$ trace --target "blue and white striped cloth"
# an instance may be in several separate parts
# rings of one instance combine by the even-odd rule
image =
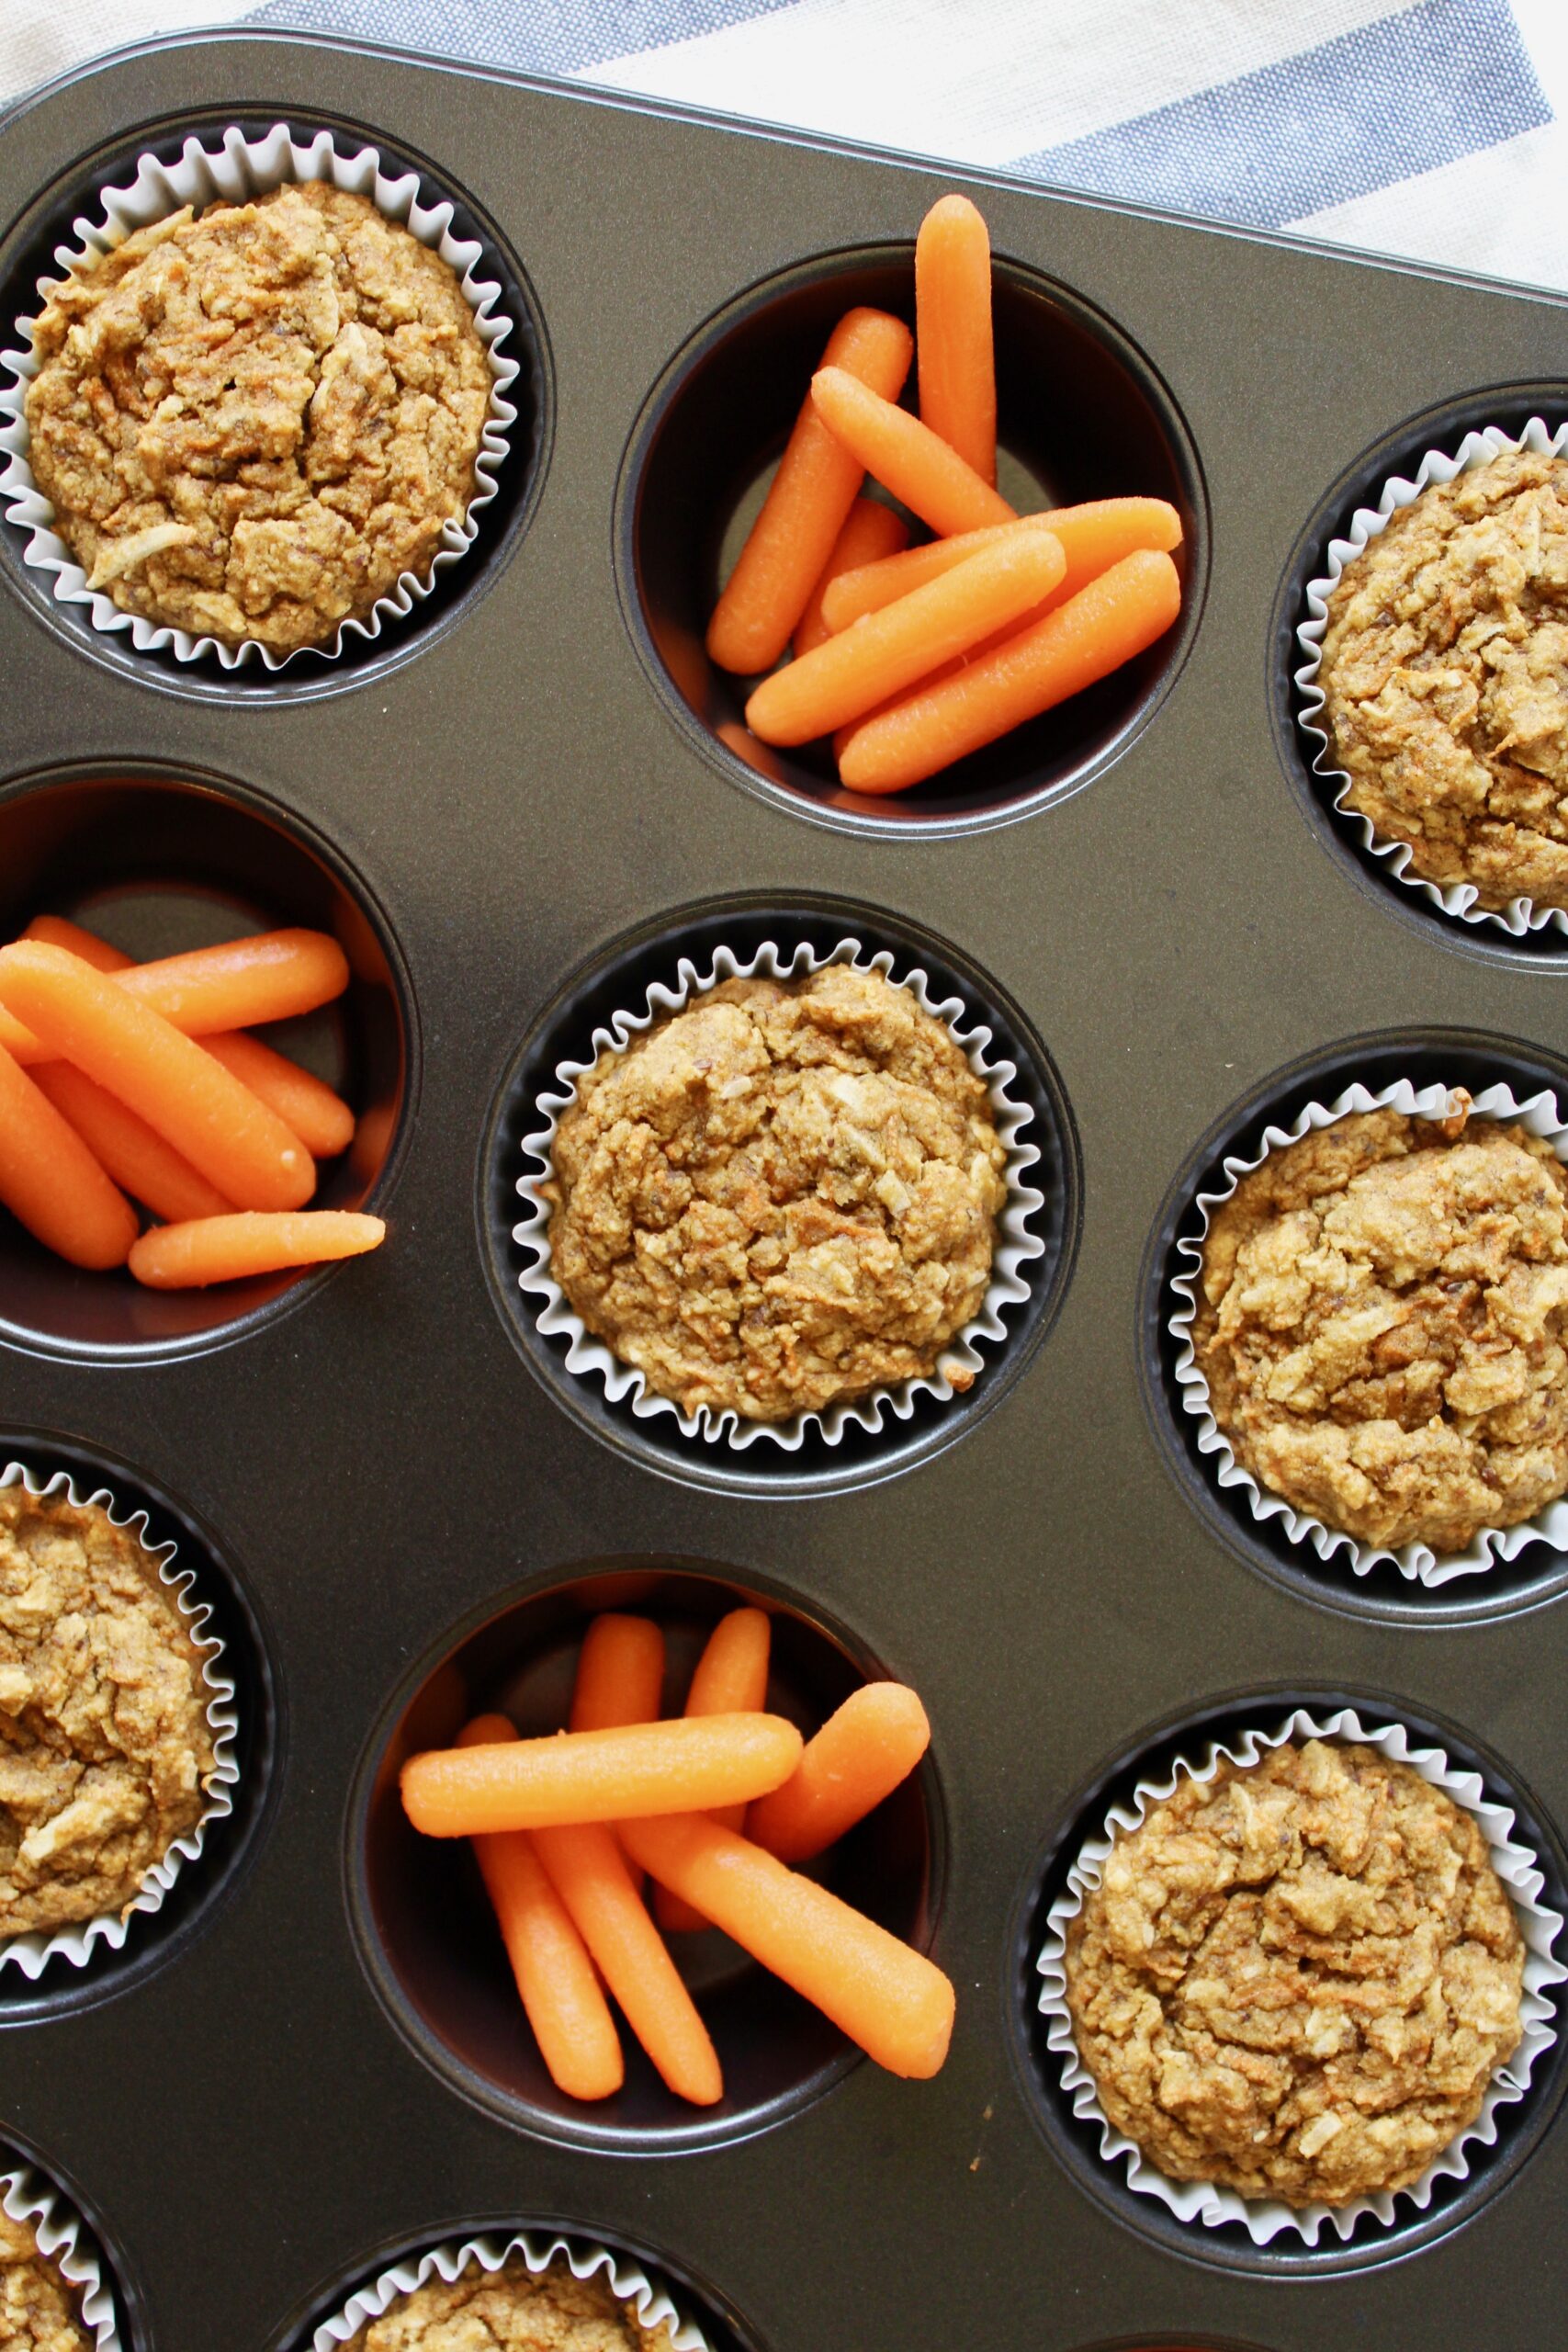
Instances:
[[[1042,182],[1568,290],[1568,0],[0,0],[0,104],[99,51],[149,34],[222,23],[336,32],[497,66],[528,69],[970,164],[1005,167]]]

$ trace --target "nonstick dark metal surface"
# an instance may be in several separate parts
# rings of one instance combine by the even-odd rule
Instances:
[[[136,2352],[279,2352],[387,2255],[481,2222],[566,2222],[660,2257],[748,2352],[1069,2352],[1147,2342],[1307,2352],[1345,2341],[1401,2352],[1534,2352],[1562,2339],[1568,2143],[1551,2081],[1482,2197],[1456,2203],[1447,2233],[1355,2245],[1360,2265],[1222,2266],[1202,2233],[1134,2229],[1062,2144],[1032,2066],[1019,1963],[1043,1882],[1077,1806],[1173,1725],[1313,1690],[1448,1727],[1506,1777],[1554,1844],[1568,1813],[1568,1617],[1553,1579],[1381,1616],[1329,1579],[1281,1575],[1193,1505],[1159,1420],[1148,1245],[1179,1173],[1307,1059],[1371,1035],[1551,1067],[1568,1051],[1568,966],[1417,915],[1325,841],[1286,699],[1292,582],[1382,442],[1399,457],[1415,419],[1568,407],[1568,310],[1562,302],[1047,197],[1035,190],[367,51],[241,33],[150,48],[51,87],[0,130],[0,326],[28,304],[26,269],[108,168],[188,127],[278,117],[368,132],[465,200],[521,275],[541,334],[537,462],[474,572],[373,662],[236,693],[87,636],[39,595],[0,531],[0,817],[57,776],[162,773],[260,811],[354,886],[395,1003],[380,1088],[404,1107],[368,1191],[392,1221],[389,1248],[233,1326],[113,1353],[0,1329],[0,1448],[117,1465],[190,1522],[248,1613],[272,1758],[251,1834],[165,1950],[99,2000],[0,2012],[0,2131],[74,2188],[119,2262]],[[715,1491],[607,1442],[536,1378],[492,1294],[489,1136],[524,1041],[571,977],[671,911],[727,898],[878,910],[950,945],[1021,1013],[1060,1080],[1083,1178],[1076,1257],[1054,1321],[1015,1382],[958,1442],[851,1492]],[[583,1574],[665,1557],[792,1602],[922,1693],[944,1840],[932,1948],[960,1989],[953,2056],[934,2084],[903,2085],[858,2064],[775,2123],[669,2153],[562,2144],[463,2096],[390,2021],[359,1957],[355,1791],[407,1696],[490,1616]],[[1018,820],[999,768],[943,812],[858,826],[809,780],[743,775],[657,681],[658,628],[638,607],[633,463],[671,364],[764,282],[850,250],[903,255],[931,198],[967,177],[1021,285],[1060,287],[1065,313],[1108,322],[1190,495],[1199,619],[1184,659]],[[31,910],[0,864],[0,920]]]

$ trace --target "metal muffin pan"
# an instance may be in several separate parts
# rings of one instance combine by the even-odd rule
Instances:
[[[320,860],[381,943],[404,1043],[404,1102],[370,1197],[393,1226],[386,1250],[198,1334],[127,1352],[0,1317],[0,1433],[168,1500],[254,1618],[272,1730],[254,1764],[256,1818],[178,1932],[77,2001],[0,2018],[0,2133],[55,2168],[118,2261],[135,2352],[294,2352],[355,2282],[403,2250],[483,2224],[565,2224],[663,2265],[726,2352],[936,2352],[981,2335],[1006,2352],[1182,2344],[1306,2352],[1343,2338],[1397,2352],[1530,2352],[1561,2333],[1568,2147],[1552,2076],[1521,2106],[1508,2159],[1428,2229],[1287,2267],[1235,2265],[1210,2231],[1151,2231],[1064,2139],[1032,2054],[1028,1937],[1043,1884],[1107,1776],[1178,1724],[1303,1692],[1359,1692],[1482,1755],[1559,1852],[1568,1785],[1560,1710],[1568,1618],[1550,1575],[1479,1606],[1397,1608],[1254,1555],[1192,1490],[1161,1423],[1148,1301],[1183,1186],[1264,1103],[1371,1039],[1489,1050],[1554,1073],[1568,1062],[1561,958],[1482,945],[1365,874],[1330,840],[1291,729],[1287,670],[1302,567],[1362,481],[1455,422],[1568,409],[1568,312],[1562,301],[1045,195],[1037,189],[368,50],[243,32],[153,45],[50,87],[0,128],[0,325],[30,305],[29,278],[92,186],[137,149],[216,121],[282,119],[364,132],[462,201],[525,295],[537,355],[535,454],[491,544],[371,662],[270,692],[147,663],[41,598],[0,530],[0,809],[94,775],[162,776],[263,815]],[[687,2146],[632,2118],[615,2151],[575,2137],[427,2062],[366,1956],[367,1792],[396,1715],[435,1665],[492,1621],[590,1573],[670,1562],[778,1599],[919,1690],[932,1717],[940,1826],[931,1947],[960,1989],[953,2058],[923,2086],[834,2062],[813,2090]],[[494,1208],[498,1140],[530,1045],[606,957],[737,906],[853,915],[938,949],[1037,1042],[1065,1138],[1062,1267],[1048,1327],[963,1432],[840,1484],[739,1491],[610,1438],[536,1368],[502,1290]],[[658,581],[694,605],[768,440],[800,392],[751,368],[727,481],[685,475],[695,548],[649,540],[659,419],[730,327],[849,269],[902,270],[926,205],[952,184],[975,187],[1020,303],[1112,351],[1159,435],[1110,488],[1178,488],[1190,512],[1190,602],[1178,652],[1079,756],[1064,734],[1039,739],[1018,775],[868,818],[824,786],[744,771],[662,671]],[[1041,368],[1035,458],[1052,456],[1050,368]]]

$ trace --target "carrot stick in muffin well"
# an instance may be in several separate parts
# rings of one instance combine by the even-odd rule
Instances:
[[[832,634],[823,616],[823,599],[829,585],[847,571],[870,566],[908,548],[909,536],[908,526],[893,509],[880,502],[862,496],[856,500],[810,595],[793,637],[792,650],[797,660]]]
[[[929,427],[840,368],[829,364],[812,379],[812,399],[824,424],[860,466],[942,537],[1018,519],[1012,506]]]
[[[466,1836],[491,1829],[549,1826],[716,1806],[759,1796],[785,1781],[797,1766],[804,1744],[795,1726],[767,1713],[746,1713],[645,1724],[521,1741],[513,1747],[426,1752],[410,1758],[400,1774],[404,1806],[416,1828],[434,1836]]]
[[[953,193],[938,200],[924,216],[917,238],[915,261],[919,394],[920,420],[953,447],[987,485],[995,486],[997,401],[993,343],[990,243],[985,220],[969,198]]]
[[[1066,560],[1064,575],[1052,595],[1058,603],[1126,555],[1143,547],[1168,552],[1183,537],[1179,514],[1168,502],[1154,498],[1126,497],[1107,499],[1019,517],[1018,521],[931,542],[840,575],[829,585],[823,598],[823,616],[830,632],[836,634],[864,614],[877,611],[963,561],[981,548],[1014,533],[1048,528],[1060,541]]]
[[[290,1018],[317,1009],[344,992],[350,973],[339,943],[323,933],[306,930],[283,930],[243,938],[118,970],[114,984],[189,1037]],[[53,1057],[55,1049],[17,1027],[20,1015],[0,1025],[0,1041],[23,1063]],[[23,942],[29,949],[43,943]]]
[[[93,1271],[123,1264],[139,1229],[135,1213],[76,1132],[4,1048],[0,1048],[0,1201],[39,1242],[72,1263]]]
[[[164,1223],[228,1216],[234,1206],[140,1116],[83,1072],[64,1061],[37,1065],[33,1081],[76,1132],[114,1182]]]
[[[683,1713],[688,1718],[761,1710],[766,1701],[771,1655],[771,1622],[764,1611],[749,1605],[728,1612],[715,1625],[694,1672]],[[655,1907],[660,1925],[669,1932],[694,1932],[708,1926],[703,1917],[667,1888],[659,1889]],[[712,1817],[731,1830],[739,1830],[745,1816],[745,1806],[732,1805],[716,1809]]]
[[[585,1632],[579,1657],[568,1727],[574,1734],[656,1721],[660,1716],[665,1666],[665,1643],[661,1629],[649,1619],[608,1611],[593,1618]]]
[[[381,1218],[353,1212],[329,1210],[284,1213],[235,1213],[205,1216],[158,1227],[141,1236],[130,1251],[130,1272],[145,1286],[160,1289],[191,1288],[337,1261],[373,1250],[384,1240],[386,1228]]]
[[[795,1864],[815,1859],[882,1803],[915,1770],[930,1743],[930,1724],[915,1691],[893,1682],[873,1682],[854,1691],[807,1743],[795,1776],[776,1792],[752,1804],[746,1819],[745,1835],[785,1863]]]

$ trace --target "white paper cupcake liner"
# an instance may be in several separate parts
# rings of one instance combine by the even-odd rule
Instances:
[[[134,1533],[183,1619],[200,1657],[208,1700],[205,1712],[213,1740],[214,1764],[203,1783],[207,1804],[196,1826],[173,1842],[164,1856],[144,1875],[138,1891],[121,1912],[103,1915],[54,1930],[0,1938],[0,1967],[14,1966],[34,1981],[55,1958],[77,1968],[86,1965],[99,1943],[114,1952],[124,1948],[134,1915],[154,1915],[161,1909],[184,1864],[200,1857],[209,1826],[232,1814],[232,1791],[240,1777],[234,1748],[239,1725],[234,1684],[220,1671],[226,1645],[207,1629],[212,1608],[197,1595],[197,1573],[175,1566],[177,1545],[172,1541],[155,1546],[148,1541],[147,1512],[120,1510],[109,1490],[99,1488],[85,1496],[66,1471],[41,1479],[17,1460],[0,1463],[0,1490],[20,1484],[35,1499],[62,1495],[75,1506],[103,1509],[113,1524]]]
[[[83,2245],[80,2221],[64,2198],[30,2167],[0,2173],[0,2207],[12,2221],[30,2225],[40,2250],[79,2296],[82,2319],[92,2335],[96,2352],[123,2352],[112,2296],[96,2257]]]
[[[76,243],[55,249],[62,278],[75,264],[109,253],[130,234],[184,208],[260,198],[287,184],[318,181],[368,198],[387,219],[398,222],[448,264],[457,277],[487,352],[492,379],[489,411],[475,464],[477,488],[461,521],[446,523],[427,575],[404,572],[365,618],[343,621],[330,646],[295,648],[284,654],[251,639],[234,647],[120,610],[105,593],[89,589],[85,573],[52,526],[54,508],[37,487],[28,459],[29,438],[23,402],[39,364],[32,346],[33,318],[18,320],[28,348],[0,351],[0,509],[28,535],[23,563],[51,576],[55,601],[86,605],[96,631],[129,631],[139,652],[170,652],[183,664],[210,652],[227,671],[256,659],[272,673],[309,654],[335,661],[352,636],[374,641],[392,618],[404,618],[433,592],[438,574],[464,556],[479,534],[479,517],[497,494],[497,477],[518,412],[511,395],[521,364],[502,347],[515,322],[501,309],[502,286],[478,275],[484,258],[482,243],[453,235],[453,203],[423,200],[417,172],[389,178],[375,146],[344,153],[324,130],[302,142],[278,123],[264,138],[251,139],[231,125],[211,146],[191,136],[175,163],[142,153],[129,184],[99,189],[100,218],[73,222]],[[39,306],[61,279],[40,280]]]
[[[539,2276],[563,2259],[578,2279],[589,2280],[601,2272],[615,2295],[633,2308],[645,2329],[666,2324],[675,2352],[710,2352],[707,2339],[694,2324],[682,2319],[668,2292],[625,2254],[591,2242],[526,2229],[508,2237],[493,2233],[463,2240],[446,2241],[420,2256],[410,2256],[354,2293],[341,2311],[317,2325],[310,2339],[310,2352],[335,2352],[368,2323],[382,2317],[397,2301],[437,2278],[450,2285],[473,2267],[495,2274],[514,2254],[522,2254],[531,2273]]]
[[[626,1402],[638,1419],[669,1415],[684,1435],[742,1452],[762,1440],[796,1452],[814,1428],[829,1444],[838,1444],[852,1427],[874,1435],[889,1415],[907,1421],[923,1395],[946,1402],[958,1393],[952,1372],[969,1379],[982,1367],[981,1345],[998,1345],[1007,1336],[1004,1316],[1031,1296],[1023,1269],[1044,1254],[1046,1241],[1029,1225],[1045,1198],[1026,1178],[1042,1158],[1037,1146],[1021,1137],[1035,1113],[1008,1093],[1018,1066],[992,1052],[993,1032],[972,1019],[959,996],[937,1000],[919,967],[893,975],[896,956],[887,949],[867,956],[860,941],[848,936],[825,954],[802,942],[789,953],[769,941],[745,958],[726,945],[715,949],[705,973],[682,956],[673,984],[650,983],[643,1011],[618,1012],[593,1032],[592,1058],[558,1064],[553,1090],[540,1091],[535,1106],[542,1123],[523,1137],[522,1152],[543,1165],[516,1183],[527,1211],[513,1235],[534,1262],[518,1279],[523,1292],[542,1303],[535,1319],[542,1334],[569,1338],[565,1364],[574,1375],[601,1382],[611,1403]],[[551,1274],[550,1205],[544,1196],[559,1118],[576,1099],[578,1082],[604,1055],[624,1051],[635,1037],[726,980],[760,976],[779,981],[804,978],[837,963],[897,978],[925,1012],[944,1024],[987,1088],[993,1122],[1006,1150],[1007,1199],[999,1215],[990,1281],[978,1314],[946,1343],[934,1373],[778,1422],[744,1421],[733,1410],[685,1412],[588,1332]]]
[[[1062,2082],[1077,2117],[1099,2126],[1100,2156],[1110,2165],[1124,2161],[1128,2187],[1162,2201],[1180,2221],[1213,2227],[1239,2223],[1258,2247],[1292,2233],[1314,2247],[1326,2226],[1344,2241],[1369,2213],[1386,2228],[1396,2222],[1402,2202],[1426,2211],[1439,2180],[1469,2177],[1468,2148],[1496,2143],[1499,2111],[1525,2097],[1534,2067],[1557,2038],[1555,2005],[1547,1996],[1568,1973],[1553,1949],[1563,1927],[1562,1917],[1541,1902],[1544,1876],[1532,1851],[1514,1839],[1515,1815],[1488,1799],[1480,1775],[1454,1765],[1441,1748],[1420,1746],[1399,1723],[1371,1724],[1347,1706],[1325,1717],[1298,1707],[1272,1731],[1252,1730],[1207,1746],[1194,1760],[1181,1756],[1158,1781],[1139,1781],[1129,1803],[1111,1808],[1102,1832],[1086,1841],[1068,1872],[1066,1889],[1047,1913],[1045,1939],[1036,1964],[1043,1982],[1038,2007],[1048,2020],[1046,2044],[1062,2062]],[[1091,2075],[1079,2057],[1066,1997],[1066,1931],[1090,1889],[1097,1888],[1119,1832],[1130,1833],[1187,1778],[1209,1781],[1224,1760],[1250,1767],[1269,1749],[1311,1738],[1369,1746],[1408,1766],[1476,1819],[1486,1839],[1492,1864],[1513,1901],[1527,1950],[1520,2009],[1522,2040],[1510,2060],[1496,2071],[1479,2115],[1410,2187],[1333,2206],[1322,2202],[1298,2208],[1279,2199],[1247,2199],[1213,2183],[1176,2182],[1163,2175],[1105,2115]]]
[[[1507,1529],[1483,1529],[1462,1553],[1439,1555],[1419,1540],[1395,1550],[1367,1544],[1303,1511],[1264,1487],[1237,1461],[1232,1444],[1213,1418],[1208,1383],[1197,1363],[1191,1338],[1201,1278],[1202,1253],[1213,1214],[1269,1155],[1353,1114],[1387,1108],[1436,1122],[1448,1117],[1454,1091],[1438,1082],[1421,1089],[1404,1080],[1375,1092],[1354,1084],[1330,1104],[1309,1103],[1288,1130],[1272,1125],[1264,1130],[1263,1148],[1251,1157],[1225,1156],[1223,1185],[1196,1195],[1199,1231],[1178,1239],[1170,1287],[1182,1303],[1166,1327],[1179,1346],[1174,1371],[1183,1409],[1197,1424],[1196,1446],[1211,1462],[1216,1485],[1240,1491],[1257,1522],[1276,1521],[1292,1544],[1308,1544],[1325,1564],[1343,1551],[1355,1576],[1365,1577],[1378,1563],[1391,1563],[1404,1578],[1435,1589],[1459,1577],[1489,1571],[1495,1560],[1512,1561],[1530,1542],[1542,1541],[1558,1552],[1568,1552],[1568,1498],[1552,1502],[1532,1519]],[[1521,1125],[1550,1143],[1558,1159],[1568,1162],[1568,1132],[1553,1095],[1547,1090],[1522,1102],[1502,1082],[1473,1097],[1470,1115]]]
[[[1492,424],[1468,433],[1453,454],[1428,450],[1412,480],[1394,475],[1383,485],[1377,505],[1356,510],[1348,537],[1329,541],[1326,571],[1309,582],[1305,593],[1309,616],[1296,630],[1297,642],[1306,660],[1294,674],[1302,725],[1321,747],[1313,758],[1313,773],[1336,785],[1332,808],[1362,847],[1382,861],[1387,876],[1468,926],[1492,926],[1517,937],[1550,929],[1568,935],[1568,910],[1536,907],[1529,897],[1516,898],[1501,911],[1479,907],[1477,888],[1468,881],[1440,886],[1411,871],[1411,845],[1380,836],[1371,820],[1348,804],[1353,779],[1330,763],[1329,738],[1320,719],[1325,698],[1318,682],[1329,597],[1347,565],[1383,531],[1393,514],[1409,505],[1431,484],[1446,485],[1459,475],[1507,452],[1558,456],[1568,452],[1568,423],[1551,434],[1541,419],[1534,416],[1517,437]]]

